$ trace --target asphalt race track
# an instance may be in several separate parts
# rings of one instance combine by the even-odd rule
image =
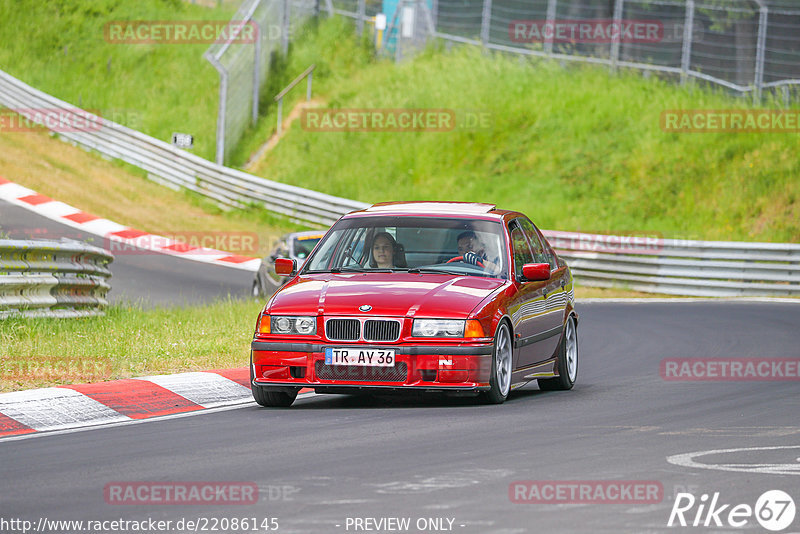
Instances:
[[[688,532],[768,532],[751,517],[746,527],[666,527],[677,492],[691,492],[698,500],[719,491],[719,503],[732,505],[718,517],[725,522],[729,510],[738,503],[753,506],[765,490],[782,489],[800,503],[800,385],[797,381],[679,382],[662,380],[658,367],[663,358],[722,357],[797,358],[800,351],[800,307],[791,303],[689,303],[581,304],[579,384],[570,392],[540,392],[534,384],[513,393],[506,405],[477,405],[468,399],[320,396],[300,397],[291,409],[262,409],[254,405],[186,417],[0,442],[0,516],[29,519],[125,520],[170,520],[206,518],[277,518],[280,533],[391,532],[366,521],[357,531],[355,519],[411,518],[407,532],[422,532],[428,518],[444,518],[443,527],[432,531],[464,533],[567,532],[605,533]],[[259,503],[250,505],[108,505],[103,498],[106,484],[131,481],[254,481],[260,488]],[[511,502],[508,489],[514,481],[648,480],[663,485],[663,499],[655,504],[536,504]],[[722,449],[751,449],[697,456],[698,467],[667,462],[672,455]],[[800,512],[791,525],[780,532],[800,532]],[[691,524],[698,506],[685,513]]]
[[[112,274],[110,283],[112,288],[108,295],[109,302],[136,301],[146,305],[166,305],[193,304],[210,301],[227,295],[240,297],[249,295],[254,274],[241,270],[211,265],[160,254],[145,252],[141,254],[118,254],[110,267]],[[14,239],[33,237],[56,240],[62,237],[88,242],[102,248],[102,238],[59,223],[30,211],[0,200],[0,229]]]

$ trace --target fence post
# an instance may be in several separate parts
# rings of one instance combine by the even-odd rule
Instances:
[[[283,98],[278,99],[277,123],[277,135],[280,136],[282,132]]]
[[[365,20],[366,16],[365,11],[365,6],[366,0],[358,0],[357,17],[357,33],[359,37],[363,34]]]
[[[546,14],[546,18],[547,24],[554,24],[557,13],[557,0],[548,0],[547,10]],[[545,37],[544,42],[544,49],[547,54],[553,54],[553,38],[547,40]]]
[[[768,6],[761,0],[755,0],[759,5],[759,22],[757,42],[754,89],[754,103],[759,104],[761,99],[763,84],[765,56],[766,36],[768,20]]]
[[[484,46],[485,46],[489,43],[491,22],[492,0],[483,0],[483,8],[481,28],[481,40]]]
[[[288,54],[289,37],[290,17],[290,0],[283,0],[283,15],[282,22],[281,43],[282,51],[284,55]]]
[[[224,165],[225,143],[226,103],[227,99],[228,73],[219,61],[211,54],[205,54],[204,56],[212,65],[219,74],[220,82],[217,125],[216,128],[216,141],[215,162],[220,165]]]
[[[691,64],[691,55],[693,36],[693,29],[695,5],[694,0],[687,0],[684,26],[684,30],[682,47],[681,70],[681,84],[685,85],[688,79],[688,74]]]
[[[256,24],[257,32],[257,36],[254,43],[253,85],[252,90],[252,113],[251,120],[254,125],[257,121],[258,117],[259,105],[260,73],[261,57],[261,28],[259,23],[255,21],[251,21]]]
[[[622,17],[623,7],[624,0],[615,0],[613,15],[613,22],[619,30],[616,39],[612,40],[610,53],[611,65],[612,70],[616,70],[619,59],[620,47],[622,36],[622,25],[621,21]]]

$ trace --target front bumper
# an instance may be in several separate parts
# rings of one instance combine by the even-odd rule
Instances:
[[[253,382],[255,386],[314,388],[320,391],[340,391],[369,389],[396,390],[476,391],[489,389],[493,344],[489,342],[462,342],[447,344],[401,344],[343,343],[321,342],[311,343],[276,341],[253,341],[251,345]],[[325,347],[337,347],[383,349],[394,349],[395,361],[393,367],[369,367],[325,364]]]

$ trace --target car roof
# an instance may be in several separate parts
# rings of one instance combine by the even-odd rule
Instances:
[[[411,202],[387,202],[375,204],[368,208],[350,214],[440,214],[474,216],[477,215],[502,215],[506,211],[496,210],[496,204],[469,202],[452,202],[430,201],[415,201]]]

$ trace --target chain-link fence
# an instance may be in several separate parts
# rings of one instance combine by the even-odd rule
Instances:
[[[231,21],[231,28],[253,32],[254,39],[242,38],[240,32],[232,31],[228,40],[213,44],[203,55],[213,65],[220,75],[220,85],[215,158],[217,163],[224,164],[248,126],[255,123],[258,117],[260,89],[266,80],[273,55],[278,50],[286,53],[292,30],[305,20],[319,13],[320,0],[244,0]]]
[[[397,46],[418,46],[420,32],[448,41],[473,44],[511,53],[546,56],[565,61],[582,61],[671,73],[685,80],[692,77],[718,84],[741,94],[752,92],[757,101],[766,89],[780,90],[787,105],[800,87],[800,3],[796,0],[397,0],[383,0],[382,4],[373,0],[332,0],[335,12],[356,19],[359,29],[367,22],[374,22],[374,14],[383,11],[390,22],[383,40],[388,52],[400,57]],[[421,15],[409,15],[408,10],[417,10]],[[408,32],[404,25],[414,26]]]
[[[751,92],[757,102],[765,90],[780,91],[786,106],[800,94],[800,2],[796,0],[245,0],[231,22],[258,27],[256,40],[244,43],[234,33],[229,41],[212,45],[204,55],[221,74],[215,162],[223,165],[246,129],[258,119],[259,91],[266,80],[274,51],[286,52],[293,28],[320,13],[354,18],[358,33],[371,32],[380,50],[400,60],[418,50],[431,38],[476,45],[511,53],[542,56],[564,61],[581,61],[674,74],[683,81],[693,77],[724,86],[740,94]]]

